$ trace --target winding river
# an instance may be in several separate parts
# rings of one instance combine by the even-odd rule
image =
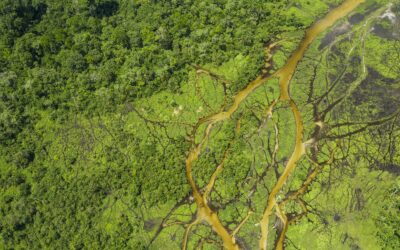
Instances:
[[[296,50],[288,60],[285,65],[270,76],[261,75],[251,82],[233,98],[233,103],[228,109],[201,119],[198,122],[193,132],[194,138],[199,127],[204,124],[208,124],[204,133],[202,141],[198,144],[194,144],[186,159],[186,175],[189,183],[192,189],[193,196],[198,207],[196,223],[200,221],[206,221],[221,238],[226,249],[240,249],[235,240],[235,236],[229,233],[227,229],[223,226],[216,213],[208,206],[207,195],[203,194],[195,183],[192,173],[192,168],[193,162],[197,160],[203,146],[207,141],[208,136],[214,124],[227,119],[235,112],[243,100],[257,88],[267,81],[273,78],[279,78],[280,92],[280,96],[279,101],[284,101],[289,103],[294,117],[296,125],[295,146],[291,156],[285,167],[283,172],[268,196],[266,208],[260,221],[261,231],[261,236],[259,240],[259,248],[263,250],[267,249],[269,225],[269,219],[273,212],[276,205],[276,196],[283,186],[295,168],[298,161],[306,151],[303,142],[303,122],[300,113],[296,104],[291,98],[289,88],[290,82],[298,64],[308,47],[315,39],[315,38],[341,18],[347,15],[365,0],[345,0],[341,5],[331,11],[324,17],[307,29],[304,37]],[[276,246],[277,249],[283,249],[283,240],[278,239]],[[183,246],[184,250],[187,246],[187,236],[188,232],[186,232]]]

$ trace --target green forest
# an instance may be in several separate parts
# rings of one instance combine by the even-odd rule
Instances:
[[[0,249],[131,249],[135,250],[216,249],[359,250],[400,249],[400,3],[396,0],[59,0],[0,0]]]

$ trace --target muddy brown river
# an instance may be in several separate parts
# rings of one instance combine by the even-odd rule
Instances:
[[[298,64],[308,47],[315,39],[319,35],[341,18],[347,15],[365,0],[345,0],[341,5],[331,11],[324,17],[307,29],[304,36],[295,52],[294,52],[285,65],[270,76],[260,76],[248,84],[246,88],[237,93],[233,100],[233,104],[226,110],[209,116],[198,121],[194,134],[195,136],[197,128],[204,124],[207,125],[202,141],[198,144],[193,146],[186,159],[186,175],[189,183],[192,189],[193,196],[198,207],[197,212],[197,219],[195,223],[202,221],[206,221],[221,238],[226,249],[240,249],[235,240],[235,236],[230,234],[219,219],[216,213],[209,207],[206,194],[202,194],[195,182],[192,173],[192,168],[193,162],[197,160],[201,151],[202,147],[207,141],[208,136],[214,124],[227,119],[236,111],[241,103],[258,87],[273,78],[279,78],[280,94],[279,101],[289,102],[296,124],[295,146],[282,174],[269,194],[268,193],[267,204],[260,222],[261,232],[261,236],[259,240],[259,249],[266,250],[268,246],[269,219],[277,205],[276,200],[276,196],[283,186],[295,168],[298,161],[306,151],[303,142],[303,122],[299,111],[296,104],[292,99],[290,95],[289,88],[290,82]],[[278,239],[276,249],[283,249],[283,239]],[[183,244],[183,250],[187,247],[187,230]]]

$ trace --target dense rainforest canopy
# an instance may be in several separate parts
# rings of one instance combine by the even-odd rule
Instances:
[[[309,44],[290,79],[290,99],[282,100],[282,85],[278,83],[279,72],[303,39],[307,28],[343,2],[339,0],[85,0],[0,0],[0,249],[220,249],[226,243],[216,229],[202,217],[196,197],[196,188],[240,249],[257,249],[263,225],[261,219],[268,211],[269,198],[273,194],[268,248],[278,247],[281,237],[286,249],[399,249],[400,167],[400,3],[388,0],[366,0],[353,11],[324,30]],[[302,115],[304,155],[298,159],[297,166],[275,195],[274,190],[290,164],[292,152],[296,151],[300,125],[296,111]],[[236,98],[255,80],[265,81],[256,88],[236,107]],[[190,182],[190,175],[194,175],[195,185]]]

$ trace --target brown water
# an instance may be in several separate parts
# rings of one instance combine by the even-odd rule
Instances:
[[[280,100],[289,102],[295,120],[296,126],[295,147],[285,169],[270,193],[268,197],[267,204],[260,223],[261,229],[261,236],[259,242],[259,248],[263,250],[267,249],[269,219],[276,205],[276,196],[281,189],[296,166],[297,161],[301,158],[305,151],[303,143],[303,124],[301,115],[295,103],[290,97],[289,88],[290,82],[298,64],[308,47],[318,35],[334,24],[337,20],[347,15],[365,0],[345,0],[341,5],[331,11],[323,18],[307,29],[305,35],[296,51],[292,55],[284,66],[269,77],[260,76],[248,84],[246,88],[241,91],[234,97],[233,104],[226,110],[202,119],[198,121],[194,134],[195,135],[198,127],[203,124],[208,124],[202,141],[192,149],[186,160],[186,175],[192,190],[194,198],[198,207],[197,218],[199,221],[203,220],[210,224],[213,229],[221,238],[226,249],[239,249],[238,245],[235,243],[235,239],[221,223],[216,213],[209,207],[206,195],[202,194],[196,184],[192,175],[192,165],[194,161],[198,159],[202,147],[206,142],[213,125],[217,122],[227,119],[235,112],[243,100],[258,87],[271,78],[279,77],[280,93]],[[278,240],[277,245],[277,249],[283,249],[283,240]],[[186,249],[186,238],[182,247]]]
[[[300,159],[305,152],[303,141],[303,124],[301,115],[296,105],[290,96],[289,89],[290,82],[299,62],[303,57],[306,50],[318,35],[334,24],[337,20],[347,15],[365,0],[347,0],[339,6],[328,13],[325,17],[314,24],[307,30],[305,36],[297,49],[289,59],[285,66],[278,70],[276,74],[279,78],[280,90],[280,100],[289,100],[296,124],[296,129],[295,148],[282,174],[273,188],[269,195],[266,208],[261,221],[260,220],[261,232],[261,237],[259,241],[259,248],[262,250],[267,250],[268,237],[269,219],[276,204],[276,196],[281,189],[296,166],[297,161]],[[283,238],[280,238],[277,243],[277,249],[283,249]]]

